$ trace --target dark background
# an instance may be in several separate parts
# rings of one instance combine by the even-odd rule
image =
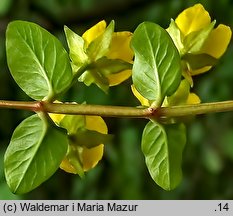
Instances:
[[[187,124],[187,144],[183,156],[183,180],[177,189],[169,192],[163,190],[156,185],[150,177],[146,168],[140,146],[140,142],[142,131],[147,121],[142,120],[109,118],[105,119],[109,128],[109,132],[115,134],[114,142],[106,146],[104,157],[97,167],[88,173],[85,179],[81,179],[77,176],[69,174],[59,170],[47,181],[30,193],[20,196],[13,195],[9,190],[4,178],[3,167],[3,156],[14,128],[27,116],[33,114],[25,111],[9,110],[0,110],[0,199],[233,199],[233,112],[203,115],[199,116],[193,121]],[[103,19],[107,21],[116,20],[116,31],[126,30],[134,31],[138,24],[144,21],[152,21],[159,24],[164,28],[168,27],[171,18],[175,18],[182,10],[199,2],[208,10],[212,18],[217,20],[217,24],[223,23],[233,27],[233,1],[229,0],[214,1],[176,0],[164,0],[158,1],[150,0],[45,0],[0,0],[0,98],[8,100],[31,100],[22,91],[13,80],[7,68],[5,53],[5,30],[9,22],[17,19],[31,21],[39,24],[57,36],[66,47],[64,38],[63,25],[67,26],[81,34],[88,28]],[[194,78],[195,85],[193,91],[197,93],[203,102],[220,101],[233,99],[233,48],[231,43],[229,48],[216,67],[207,73]],[[95,86],[87,87],[80,83],[70,90],[66,96],[66,101],[76,101],[80,103],[84,101],[90,104],[107,104],[112,105],[135,106],[139,104],[130,91],[131,78],[119,86],[111,88],[109,94],[105,94]]]

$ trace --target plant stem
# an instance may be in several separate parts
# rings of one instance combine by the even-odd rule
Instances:
[[[114,106],[94,105],[81,104],[65,103],[61,104],[57,103],[48,103],[44,102],[42,106],[43,106],[43,110],[50,113],[55,113],[83,115],[96,115],[104,117],[118,117],[139,118],[144,118],[148,116],[150,116],[150,112],[148,108],[140,108],[130,107]]]
[[[169,117],[175,117],[191,115],[195,115],[211,113],[222,112],[233,111],[233,100],[228,100],[230,101],[215,102],[209,103],[205,103],[189,105],[180,106],[166,107],[160,108],[157,110],[156,111],[156,115],[160,116]]]
[[[220,112],[233,111],[233,101],[228,101],[209,103],[205,103],[199,104],[178,106],[168,107],[162,107],[157,109],[149,108],[142,108],[128,107],[116,106],[94,105],[79,104],[69,103],[52,103],[44,101],[38,101],[34,102],[30,101],[10,101],[0,100],[0,108],[4,108],[17,109],[27,110],[37,112],[41,112],[62,114],[81,115],[96,115],[104,117],[117,117],[140,118],[148,118],[177,117],[184,116]]]
[[[40,103],[36,101],[14,101],[0,100],[0,108],[1,108],[18,109],[23,110],[36,111],[34,112],[39,111],[41,110]]]

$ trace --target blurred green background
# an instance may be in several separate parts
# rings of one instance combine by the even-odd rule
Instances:
[[[183,156],[183,180],[178,188],[169,192],[163,190],[156,185],[150,177],[145,165],[140,146],[141,133],[147,121],[142,120],[109,118],[105,119],[108,125],[110,133],[115,134],[114,142],[106,146],[104,158],[97,167],[88,173],[85,179],[81,179],[77,176],[69,174],[59,170],[47,181],[30,193],[20,196],[13,195],[9,190],[4,179],[3,166],[3,156],[14,128],[27,116],[33,114],[25,111],[7,110],[0,110],[0,199],[233,199],[233,112],[203,115],[199,116],[193,121],[187,124],[187,144]],[[65,44],[63,29],[63,24],[80,33],[104,18],[108,22],[113,19],[116,21],[116,31],[126,30],[134,31],[138,24],[146,20],[155,22],[166,28],[170,22],[170,18],[175,18],[182,10],[199,2],[208,10],[212,18],[217,20],[217,23],[223,23],[233,27],[233,0],[227,0],[217,1],[174,0],[72,0],[0,0],[0,98],[10,100],[30,100],[14,82],[7,68],[5,53],[5,32],[8,22],[17,19],[35,22],[46,28],[55,35]],[[231,43],[229,48],[216,67],[207,73],[194,78],[195,85],[193,91],[199,95],[203,102],[229,100],[233,99],[233,64],[232,60],[233,52],[233,47]],[[137,101],[133,96],[130,89],[131,80],[129,79],[119,86],[111,88],[109,94],[105,94],[95,86],[87,87],[80,83],[70,90],[65,97],[67,101],[86,102],[90,104],[102,104],[132,106],[138,105]]]

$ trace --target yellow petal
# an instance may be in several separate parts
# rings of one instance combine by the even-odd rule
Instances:
[[[108,130],[107,126],[104,120],[99,116],[85,116],[86,118],[86,129],[91,130],[92,130],[105,134],[107,134]]]
[[[82,156],[81,154],[82,159],[83,169],[85,171],[87,171],[96,166],[101,159],[102,159],[104,150],[104,146],[105,145],[101,144],[95,147],[91,148],[89,148],[83,147]],[[108,130],[106,125],[103,119],[99,116],[86,116],[86,128],[89,130],[94,130],[104,134],[107,134]]]
[[[89,149],[85,147],[83,147],[82,157],[83,169],[85,171],[91,170],[90,169],[95,167],[102,158],[103,156],[104,149],[104,145],[103,144],[100,144],[100,145]]]
[[[132,62],[132,61],[134,54],[130,47],[130,42],[132,37],[132,33],[127,31],[123,31],[125,32],[117,32],[113,33],[112,39],[109,51],[107,55],[108,58],[113,59],[119,59],[123,60],[127,62]]]
[[[195,5],[186,9],[178,15],[178,16],[175,21],[177,25],[183,34],[185,36],[192,32],[201,30],[203,28],[210,24],[211,20],[211,19],[208,12],[207,12],[201,4],[195,4]]]
[[[63,114],[59,114],[49,113],[50,118],[54,121],[52,122],[56,122],[54,123],[59,124],[62,119],[63,119],[65,115]],[[56,103],[63,103],[57,100],[53,102]]]
[[[132,62],[134,54],[130,47],[130,42],[132,37],[132,33],[127,31],[123,31],[125,32],[114,32],[113,35],[112,40],[109,51],[107,55],[108,58],[111,59],[119,59],[123,60],[127,62]],[[111,74],[107,76],[109,83],[110,86],[114,86],[119,84],[127,79],[131,76],[132,72],[131,70],[125,70],[116,74]]]
[[[215,29],[213,29],[206,41],[203,47],[203,53],[209,54],[210,55],[216,58],[220,58],[224,53],[226,50],[231,38],[232,33],[231,28],[225,25],[221,24]]]
[[[58,114],[50,113],[49,115],[52,120],[57,124],[59,124],[64,117],[66,115],[62,114]]]
[[[60,168],[65,171],[69,173],[77,174],[77,172],[73,165],[69,162],[68,158],[66,156],[65,160],[64,158],[60,165]]]
[[[149,101],[140,94],[133,85],[131,85],[131,89],[136,98],[140,101],[141,105],[146,106],[150,106],[150,105]]]
[[[213,67],[210,66],[205,66],[205,67],[195,70],[190,71],[191,76],[199,75],[200,74],[204,73],[208,71]]]
[[[186,103],[189,104],[199,104],[201,101],[199,97],[194,93],[190,93],[189,95]]]
[[[103,34],[106,28],[106,22],[103,20],[101,21],[86,31],[82,36],[85,41],[87,44],[88,45],[94,40],[102,34]]]
[[[113,86],[117,85],[121,83],[130,77],[132,73],[132,70],[125,70],[118,73],[114,74],[109,74],[107,77],[109,82],[109,86]]]

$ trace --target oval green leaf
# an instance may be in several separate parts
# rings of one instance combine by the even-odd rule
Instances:
[[[165,96],[171,95],[177,88],[180,82],[181,78],[181,61],[179,53],[172,40],[168,33],[163,28],[156,24],[148,22],[144,22],[138,26],[134,33],[131,44],[132,48],[135,53],[135,61],[134,61],[132,77],[135,88],[137,89],[142,96],[151,101],[154,101],[154,106],[156,107],[160,106],[163,101]]]
[[[65,157],[68,145],[68,141],[66,133],[53,125],[48,124],[45,120],[43,120],[36,114],[24,120],[15,130],[13,134],[9,145],[6,151],[4,159],[6,180],[12,192],[19,194],[26,193],[34,189],[53,175],[58,168],[63,158]]]
[[[180,124],[166,125],[163,126],[156,122],[150,121],[146,126],[143,132],[142,139],[142,150],[145,157],[146,164],[150,174],[153,180],[161,187],[166,190],[171,190],[177,187],[180,182],[182,178],[182,171],[181,166],[182,158],[182,154],[186,141],[186,137],[185,128],[184,124]]]
[[[50,100],[64,91],[70,84],[73,77],[68,54],[58,39],[47,31],[38,25],[30,22],[22,21],[13,21],[8,25],[6,33],[6,50],[8,66],[13,77],[17,83],[27,95],[36,100]]]

